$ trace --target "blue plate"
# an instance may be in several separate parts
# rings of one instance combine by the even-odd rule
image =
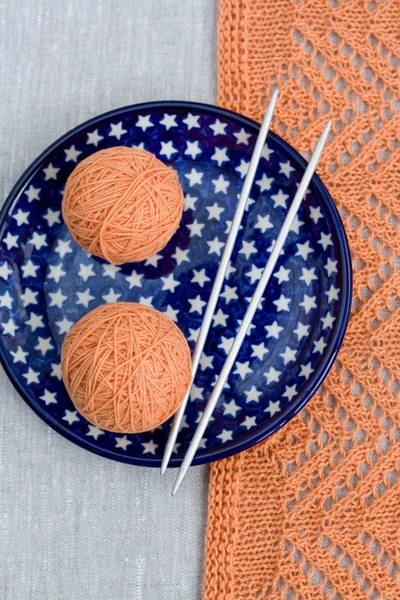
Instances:
[[[60,138],[33,163],[14,187],[0,215],[0,355],[4,368],[22,397],[45,422],[78,445],[109,458],[146,466],[159,466],[170,423],[138,436],[104,432],[90,424],[76,412],[61,381],[60,348],[67,330],[83,315],[104,301],[137,301],[165,312],[181,327],[193,349],[211,287],[260,125],[235,113],[207,105],[179,102],[158,102],[122,108],[92,119]],[[224,458],[260,442],[290,420],[306,403],[324,379],[338,351],[346,329],[351,299],[351,263],[345,232],[332,199],[319,178],[315,175],[270,283],[203,440],[194,465]],[[149,150],[177,170],[186,198],[180,228],[162,252],[144,262],[116,267],[88,254],[75,243],[63,223],[60,208],[66,179],[79,161],[98,150],[118,145],[135,146]],[[198,373],[170,466],[178,466],[181,462],[272,247],[305,168],[305,160],[284,141],[271,132],[264,151]]]

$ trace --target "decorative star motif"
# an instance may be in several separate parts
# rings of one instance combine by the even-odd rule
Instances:
[[[32,383],[40,384],[39,383],[39,377],[40,373],[39,372],[35,372],[30,366],[27,373],[23,374],[23,376],[26,380],[28,385]]]
[[[247,375],[253,373],[252,369],[249,366],[249,361],[244,362],[240,362],[238,360],[235,364],[236,370],[232,373],[235,375],[239,375],[243,381],[245,379]]]
[[[279,400],[277,401],[270,401],[268,407],[263,411],[265,412],[269,412],[269,413],[271,417],[275,415],[276,413],[280,412],[280,402]]]
[[[306,293],[304,296],[303,302],[300,303],[300,306],[304,307],[306,314],[308,314],[312,308],[317,308],[316,303],[316,296],[308,296]]]
[[[313,253],[314,251],[310,246],[310,244],[308,240],[305,243],[301,244],[296,244],[297,248],[296,256],[300,256],[305,260],[307,260],[308,254]]]
[[[239,132],[235,132],[232,134],[236,137],[238,146],[239,144],[243,144],[247,146],[249,144],[249,140],[251,136],[251,134],[246,133],[244,129],[242,127]]]
[[[78,292],[76,293],[78,298],[77,303],[77,305],[82,305],[86,308],[88,308],[90,302],[95,299],[90,293],[90,289],[89,287],[83,292]]]
[[[228,162],[230,160],[228,156],[227,155],[227,148],[215,148],[215,149],[214,153],[210,160],[213,160],[217,162],[219,167],[221,167],[224,162]]]
[[[12,218],[17,222],[18,226],[19,227],[20,227],[24,224],[29,224],[29,212],[25,212],[20,209],[16,212],[16,213],[12,215]]]
[[[320,352],[318,353],[322,354],[324,349],[327,345],[325,342],[323,337],[321,336],[318,341],[314,341],[314,346],[313,353]]]
[[[236,404],[234,400],[230,400],[232,401],[223,404],[224,408],[223,415],[227,415],[235,417],[237,412],[241,411],[241,408]]]
[[[263,193],[261,192],[267,191],[271,189],[271,186],[274,180],[273,178],[268,178],[265,173],[263,173],[262,178],[258,180],[255,182],[260,188],[260,192]]]
[[[208,220],[214,219],[218,221],[220,221],[220,216],[223,211],[224,213],[224,208],[219,206],[219,204],[215,202],[212,206],[207,206],[206,209],[207,210],[209,214],[208,216]]]
[[[273,224],[271,222],[269,214],[263,217],[259,215],[257,215],[257,222],[254,226],[255,229],[260,229],[263,234],[269,229],[273,228]]]
[[[150,307],[151,308],[152,306],[153,296],[147,297],[145,297],[141,296],[139,300],[139,304]]]
[[[188,299],[189,303],[190,303],[191,307],[188,312],[196,312],[200,315],[202,315],[203,309],[206,304],[201,298],[199,294],[196,298],[192,299]]]
[[[118,301],[118,300],[121,296],[121,294],[117,294],[113,288],[110,288],[108,294],[102,296],[104,302],[109,303],[114,303]]]
[[[259,397],[262,396],[262,392],[258,391],[256,387],[253,385],[250,389],[244,392],[246,396],[246,403],[253,402],[259,402]]]
[[[56,322],[57,327],[58,325],[59,330],[59,334],[69,333],[68,332],[73,324],[73,322],[66,319],[68,318],[64,317],[61,321]]]
[[[319,241],[318,240],[318,244],[322,245],[324,252],[329,246],[333,246],[333,243],[331,234],[326,234],[322,232],[321,233],[321,237]]]
[[[261,157],[268,161],[269,161],[270,156],[275,152],[273,150],[269,148],[267,144],[265,144],[262,150]]]
[[[7,246],[8,251],[9,250],[13,248],[13,247],[18,248],[18,235],[12,235],[9,231],[4,239],[3,237],[3,244],[4,242]]]
[[[296,335],[297,335],[299,342],[303,337],[307,337],[309,333],[309,329],[310,327],[309,325],[305,325],[303,324],[299,321],[295,330],[293,330]]]
[[[197,171],[196,169],[192,168],[190,173],[184,175],[189,181],[190,188],[197,184],[201,184],[202,182],[203,172],[201,171]]]
[[[13,271],[10,268],[7,262],[3,262],[0,266],[0,277],[3,278],[6,282],[8,279],[9,275],[11,275]]]
[[[220,325],[226,327],[227,323],[228,315],[223,313],[222,309],[218,309],[218,311],[214,314],[212,318],[213,322],[213,326],[215,327]]]
[[[271,198],[274,202],[274,208],[276,208],[281,207],[286,209],[287,205],[286,201],[289,197],[288,195],[283,193],[280,189],[277,194],[271,195]]]
[[[194,270],[193,269],[193,274],[194,274],[193,278],[191,280],[192,283],[196,283],[200,285],[201,288],[203,288],[206,282],[211,280],[206,274],[205,268],[202,269],[198,271]]]
[[[299,230],[302,225],[304,225],[304,222],[299,220],[299,218],[297,214],[296,215],[291,226],[290,231],[296,233],[297,236],[299,234]]]
[[[50,264],[49,268],[48,279],[53,279],[58,284],[60,280],[64,275],[65,277],[66,273],[63,269],[61,264],[55,266]]]
[[[21,266],[22,273],[22,277],[24,278],[31,277],[36,277],[37,275],[36,271],[39,269],[39,265],[34,264],[31,260],[28,260],[25,264]]]
[[[230,351],[235,338],[233,337],[228,338],[224,336],[221,336],[221,340],[218,346],[218,348],[220,348],[224,351],[226,355],[228,355]]]
[[[219,135],[225,135],[225,130],[227,126],[227,124],[222,122],[218,119],[217,118],[213,125],[208,126],[213,130],[214,136]]]
[[[269,351],[266,347],[264,343],[260,343],[260,344],[251,346],[252,352],[251,357],[255,357],[261,360],[263,360],[265,353],[266,355]]]
[[[299,375],[305,377],[307,381],[309,377],[314,370],[311,366],[311,362],[310,362],[306,365],[301,365],[301,371]]]
[[[126,451],[128,446],[132,444],[132,443],[129,439],[128,441],[127,435],[126,435],[119,437],[115,437],[115,447],[123,450]]]
[[[149,453],[153,455],[157,454],[156,453],[156,449],[160,446],[154,442],[152,438],[149,442],[140,444],[143,446],[143,454]]]
[[[51,180],[52,179],[56,180],[57,179],[57,175],[60,170],[60,168],[54,168],[52,164],[53,163],[50,163],[47,168],[43,169],[43,171],[45,175],[45,181]]]
[[[88,431],[85,436],[92,437],[96,440],[97,440],[99,436],[104,435],[105,432],[96,426],[89,424],[88,425]]]
[[[330,313],[326,313],[328,314],[323,318],[321,318],[322,325],[323,323],[322,329],[331,329],[335,320],[336,320],[336,317],[333,317]]]
[[[113,264],[103,264],[103,277],[110,277],[110,278],[115,280],[116,275],[121,269],[122,268],[118,266]]]
[[[270,367],[270,369],[265,373],[264,374],[267,380],[267,384],[269,385],[271,383],[275,382],[279,382],[279,378],[281,374],[281,372],[277,371],[274,367]]]
[[[67,162],[71,161],[77,163],[78,161],[78,156],[83,153],[82,152],[76,149],[74,144],[68,149],[64,149],[65,155],[65,162]]]
[[[221,251],[224,245],[224,243],[220,242],[218,238],[219,237],[215,237],[213,241],[207,242],[209,249],[208,254],[212,254],[213,253],[217,254],[219,256],[221,255]]]
[[[156,254],[146,260],[145,262],[145,266],[150,266],[157,267],[159,262],[161,258],[162,260],[162,255],[160,254]]]
[[[174,310],[171,305],[168,305],[164,311],[163,311],[165,315],[166,315],[173,321],[177,323],[178,321],[178,317],[179,309]]]
[[[54,348],[53,344],[51,343],[51,339],[50,337],[46,338],[43,338],[39,336],[38,339],[38,343],[35,347],[35,349],[41,352],[42,356],[45,356],[46,353]]]
[[[246,272],[245,276],[249,277],[251,281],[251,284],[253,284],[261,278],[263,272],[263,268],[257,268],[253,262],[251,270]]]
[[[55,253],[56,252],[59,254],[60,258],[64,258],[67,254],[74,252],[73,251],[70,246],[71,241],[70,240],[64,241],[62,240],[58,240],[57,245],[55,249]]]
[[[292,349],[288,346],[286,346],[285,350],[282,354],[281,352],[280,355],[283,359],[284,363],[284,365],[288,364],[290,362],[295,360],[297,352],[293,349]]]
[[[279,163],[280,167],[280,169],[279,173],[280,173],[284,174],[289,180],[291,172],[295,171],[295,169],[291,166],[289,161],[288,161],[284,163]]]
[[[127,133],[127,130],[123,128],[123,124],[121,120],[119,123],[114,124],[110,124],[110,132],[107,134],[111,137],[116,137],[119,141],[123,135]]]
[[[0,296],[0,307],[5,308],[11,309],[12,307],[13,300],[8,290],[4,293],[4,294]]]
[[[215,437],[222,439],[221,440],[222,445],[223,444],[233,439],[232,436],[232,431],[229,431],[225,429],[223,429],[221,433]]]
[[[57,378],[60,382],[62,378],[61,368],[61,364],[59,363],[51,363],[51,367],[52,369],[50,374],[51,376]]]
[[[178,267],[181,263],[185,262],[189,262],[190,264],[190,258],[188,257],[189,251],[189,249],[183,250],[181,248],[177,247],[175,252],[172,256],[177,262]]]
[[[48,223],[49,227],[51,227],[56,223],[60,223],[60,216],[61,212],[59,211],[53,211],[52,209],[48,208],[46,214],[42,216]]]
[[[280,268],[274,275],[278,280],[279,285],[280,285],[284,282],[285,282],[289,281],[290,269],[285,269],[281,264]]]
[[[227,194],[227,190],[229,186],[229,181],[223,177],[222,173],[218,178],[219,179],[213,179],[212,182],[214,186],[214,189],[215,193],[220,193]],[[222,207],[221,211],[224,210]]]
[[[334,285],[331,285],[328,291],[325,292],[328,298],[328,301],[329,303],[333,301],[334,300],[338,300],[339,298],[338,293],[339,295],[339,288],[335,288]]]
[[[95,130],[87,134],[87,140],[86,142],[88,145],[93,144],[97,149],[98,144],[105,138],[103,136],[99,135],[98,129]]]
[[[36,188],[32,185],[30,185],[29,189],[25,190],[24,194],[27,196],[28,200],[29,204],[30,203],[35,200],[40,200],[40,196],[39,196],[41,189],[42,188]]]
[[[154,126],[151,120],[150,115],[145,115],[147,116],[140,115],[135,125],[140,128],[141,128],[144,133],[148,128],[150,128]]]
[[[13,362],[16,363],[20,362],[24,364],[26,364],[27,363],[26,358],[30,354],[28,352],[24,352],[20,345],[15,352],[11,351],[10,352],[13,358]]]
[[[193,197],[188,194],[186,194],[184,198],[184,210],[195,210],[195,204],[198,198],[193,196]]]
[[[248,414],[245,419],[241,424],[243,426],[247,428],[247,430],[251,429],[251,428],[256,426],[256,418],[255,416],[251,417]]]
[[[14,322],[12,318],[11,318],[6,322],[1,323],[3,330],[3,334],[6,335],[15,336],[15,334],[18,329],[18,327]]]
[[[197,387],[195,384],[192,384],[192,386],[190,390],[190,400],[193,401],[198,400],[202,400],[203,398],[203,396],[204,388]]]
[[[95,276],[95,274],[93,271],[93,264],[85,265],[81,263],[79,267],[78,275],[82,278],[84,282],[87,282],[89,278]]]
[[[299,280],[305,281],[306,285],[310,285],[313,280],[317,280],[318,278],[315,273],[315,269],[314,267],[310,269],[308,269],[302,268],[302,275]]]
[[[45,388],[44,393],[40,398],[46,405],[47,406],[51,404],[57,404],[56,393],[50,391],[46,389]]]
[[[338,261],[334,261],[329,258],[328,258],[327,262],[324,268],[326,269],[327,273],[328,277],[329,276],[334,273],[337,273],[338,269],[337,270],[337,265]]]
[[[178,151],[173,145],[172,141],[165,142],[161,141],[161,149],[159,153],[162,156],[166,156],[168,160],[170,160],[172,155],[176,153],[178,153]]]
[[[283,327],[279,326],[277,321],[275,320],[271,325],[267,326],[265,326],[265,328],[267,332],[267,338],[271,337],[275,339],[279,339],[280,332],[283,331]]]
[[[173,273],[172,273],[166,277],[161,277],[161,279],[163,283],[162,291],[167,291],[174,292],[175,288],[180,285],[180,282],[174,279]]]
[[[277,312],[285,311],[289,311],[289,305],[291,301],[291,299],[284,296],[282,293],[278,300],[273,301],[277,308]]]
[[[316,225],[321,217],[322,219],[323,217],[320,207],[319,206],[317,207],[310,207],[310,216]]]
[[[231,300],[238,300],[237,287],[232,287],[226,284],[225,284],[223,293],[220,294],[220,297],[224,298],[227,305],[228,304],[229,304]]]
[[[242,179],[246,176],[250,165],[250,161],[247,161],[243,159],[242,158],[239,166],[235,168],[235,172],[236,170],[240,176],[241,180]]]
[[[255,248],[255,241],[248,242],[248,241],[243,240],[241,250],[240,248],[239,254],[244,254],[247,260],[249,259],[251,255],[257,253],[257,248]]]
[[[197,140],[193,142],[187,140],[187,147],[184,154],[190,156],[194,161],[197,157],[197,155],[202,153],[202,149],[199,147],[199,143]]]
[[[49,296],[51,300],[50,302],[50,306],[56,306],[61,309],[64,302],[67,298],[68,297],[63,294],[62,295],[61,289],[58,289],[57,292],[51,293],[50,291]]]
[[[191,225],[190,224],[186,225],[190,231],[190,237],[192,237],[195,235],[201,237],[201,232],[204,227],[204,224],[199,223],[196,218]]]
[[[30,326],[32,332],[39,328],[44,327],[43,319],[43,315],[37,315],[36,313],[32,312],[31,312],[28,320],[26,320],[26,324]]]
[[[179,126],[176,122],[176,115],[169,115],[164,113],[164,116],[162,120],[160,120],[160,124],[162,124],[166,129],[168,132],[171,128]]]
[[[199,120],[200,116],[198,115],[192,115],[190,112],[187,117],[183,121],[188,128],[190,130],[194,128],[200,128]]]
[[[43,232],[40,236],[35,230],[29,242],[33,245],[31,246],[35,246],[36,250],[40,250],[43,246],[47,246],[48,245],[46,241],[46,234],[44,233]]]
[[[21,295],[21,298],[25,307],[29,306],[31,304],[36,305],[38,302],[37,297],[39,292],[35,292],[31,290],[31,289],[27,287]]]

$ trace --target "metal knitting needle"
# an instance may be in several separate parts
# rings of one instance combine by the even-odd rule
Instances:
[[[185,476],[188,469],[191,464],[210,419],[230,373],[247,332],[269,280],[273,272],[279,256],[312,177],[326,142],[331,125],[329,120],[318,142],[295,195],[270,256],[268,260],[232,346],[220,373],[204,412],[190,444],[179,471],[172,494],[176,493]]]
[[[164,474],[170,460],[190,394],[190,389],[196,375],[202,353],[226,273],[247,202],[249,196],[267,136],[278,96],[277,88],[273,93],[262,123],[246,177],[243,185],[230,230],[208,302],[196,344],[192,356],[192,375],[189,389],[174,418],[164,452],[160,473]]]

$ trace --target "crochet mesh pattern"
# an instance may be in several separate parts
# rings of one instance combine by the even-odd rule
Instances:
[[[272,128],[308,157],[328,118],[333,118],[333,131],[318,170],[341,211],[352,251],[354,275],[353,308],[347,334],[336,363],[318,393],[295,419],[265,442],[244,453],[214,464],[211,473],[205,571],[204,600],[280,599],[285,600],[398,600],[400,596],[400,397],[400,276],[399,272],[400,166],[400,1],[393,0],[364,2],[360,0],[220,0],[219,47],[219,104],[260,121],[274,85],[279,85],[280,95]]]

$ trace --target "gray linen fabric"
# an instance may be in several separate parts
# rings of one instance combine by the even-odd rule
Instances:
[[[169,497],[175,473],[161,478],[158,471],[124,465],[93,455],[65,440],[42,422],[21,399],[1,369],[0,377],[0,600],[198,600],[201,596],[203,549],[206,519],[207,468],[193,468],[176,498]],[[215,102],[216,82],[216,36],[217,0],[0,0],[0,182],[2,203],[16,180],[35,157],[66,130],[97,114],[126,104],[159,99],[181,99]]]

